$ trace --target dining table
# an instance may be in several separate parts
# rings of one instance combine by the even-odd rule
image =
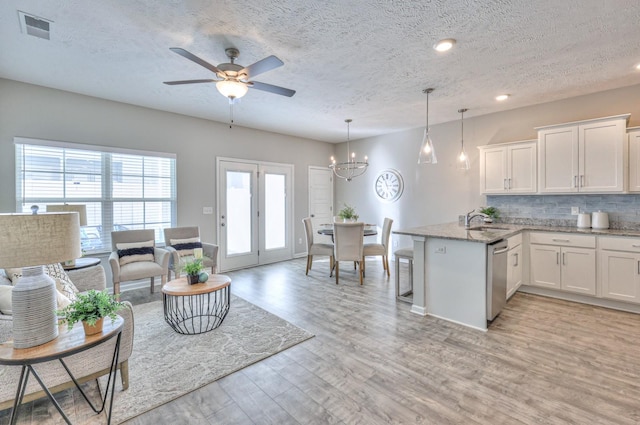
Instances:
[[[317,234],[330,236],[333,242],[334,229],[332,224],[321,224],[319,229],[317,230]],[[365,224],[364,231],[364,237],[370,236],[374,236],[378,234],[377,230],[377,226],[374,224]]]

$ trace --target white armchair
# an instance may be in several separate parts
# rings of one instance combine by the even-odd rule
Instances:
[[[217,269],[217,264],[218,246],[214,244],[200,241],[199,227],[195,226],[188,227],[164,228],[164,237],[166,248],[170,253],[169,268],[169,274],[172,270],[175,278],[180,278],[180,264],[184,261],[189,261],[193,259],[193,249],[197,247],[201,247],[203,251],[203,266],[211,268],[211,273],[216,273]]]
[[[109,261],[112,270],[114,294],[120,295],[120,282],[150,278],[150,292],[154,293],[154,276],[161,276],[161,287],[167,282],[169,255],[167,250],[155,247],[155,231],[151,229],[139,230],[116,231],[111,232],[112,244],[112,252]]]

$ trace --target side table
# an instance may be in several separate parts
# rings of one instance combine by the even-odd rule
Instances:
[[[210,331],[218,327],[227,315],[230,305],[230,287],[231,279],[225,275],[212,274],[205,283],[189,284],[186,276],[168,282],[162,287],[164,313],[165,321],[178,333],[188,335],[198,334]]]
[[[50,342],[34,347],[23,349],[15,349],[11,340],[0,344],[0,365],[13,366],[21,366],[22,368],[9,424],[14,425],[18,417],[18,409],[24,396],[29,376],[33,375],[67,424],[71,424],[69,419],[51,393],[34,368],[34,364],[55,360],[59,360],[73,382],[91,408],[96,414],[100,413],[105,409],[107,397],[111,389],[111,395],[107,423],[110,424],[114,393],[121,335],[124,319],[118,316],[116,320],[105,319],[102,332],[94,335],[85,336],[82,324],[78,323],[71,331],[67,331],[66,326],[61,326],[58,337]],[[64,361],[65,357],[81,352],[108,341],[113,337],[117,338],[115,346],[105,393],[100,408],[95,407],[84,392]]]
[[[86,268],[100,264],[101,262],[100,258],[94,257],[82,257],[75,259],[74,265],[68,265],[62,264],[65,271],[75,270],[80,269]]]

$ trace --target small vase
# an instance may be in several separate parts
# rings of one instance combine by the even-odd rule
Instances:
[[[87,336],[96,334],[101,333],[103,329],[104,317],[98,320],[93,326],[84,321],[82,322],[84,327],[84,331]]]
[[[189,285],[190,284],[195,284],[199,283],[199,274],[192,275],[188,274],[190,275],[187,275]]]

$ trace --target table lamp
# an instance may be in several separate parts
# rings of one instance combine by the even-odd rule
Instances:
[[[42,265],[61,262],[81,256],[79,216],[78,212],[68,213],[21,214],[0,214],[0,268],[16,268],[23,267],[22,276],[13,288],[12,293],[13,327],[13,343],[15,348],[29,348],[49,342],[58,336],[56,309],[56,289],[54,280],[44,274]]]
[[[46,212],[77,212],[79,215],[80,226],[82,227],[87,225],[87,218],[86,205],[82,204],[64,204],[60,205],[46,205]],[[75,266],[75,257],[71,259],[66,259],[63,264],[66,266]]]

